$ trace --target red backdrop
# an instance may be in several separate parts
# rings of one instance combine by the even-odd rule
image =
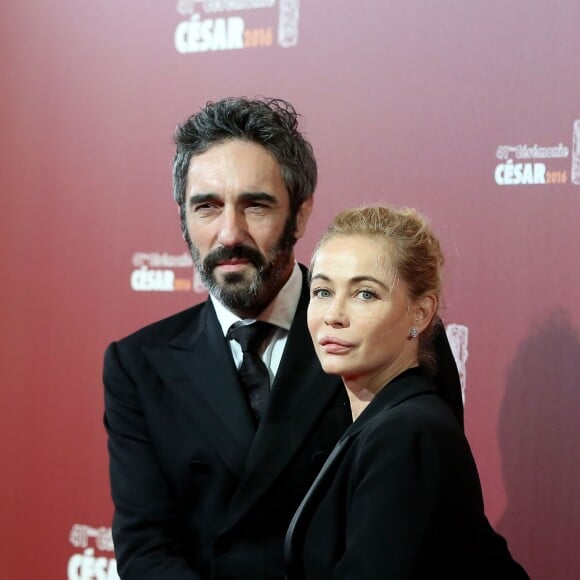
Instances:
[[[1,477],[0,559],[6,578],[83,579],[115,578],[109,531],[112,508],[108,490],[106,442],[102,423],[101,361],[105,344],[147,323],[203,299],[195,289],[171,194],[172,133],[176,124],[209,100],[231,95],[277,95],[295,103],[317,155],[321,175],[310,232],[298,245],[298,258],[306,260],[322,228],[339,209],[379,200],[417,207],[429,215],[447,250],[446,321],[468,328],[466,379],[466,429],[479,465],[488,514],[535,580],[574,579],[580,574],[580,504],[576,497],[580,484],[580,403],[579,270],[580,166],[580,106],[580,76],[578,71],[580,4],[575,0],[498,2],[345,0],[202,0],[91,2],[21,0],[1,5],[1,272]]]

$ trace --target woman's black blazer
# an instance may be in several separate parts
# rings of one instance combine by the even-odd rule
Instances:
[[[402,373],[382,390],[341,438],[295,514],[286,537],[285,552],[289,579],[332,580],[473,579],[527,579],[527,574],[511,557],[504,539],[494,532],[485,516],[480,481],[469,445],[458,422],[447,404],[441,400],[430,381],[418,367]]]

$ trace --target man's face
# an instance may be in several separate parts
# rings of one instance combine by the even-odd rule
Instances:
[[[289,196],[282,179],[279,165],[274,157],[262,146],[242,140],[232,140],[213,146],[203,153],[192,157],[188,171],[185,201],[186,238],[197,270],[203,282],[212,294],[231,310],[244,317],[255,317],[269,304],[287,280],[292,270],[294,261],[293,248],[295,242],[303,233],[311,210],[312,200],[305,202],[294,217],[290,212]]]

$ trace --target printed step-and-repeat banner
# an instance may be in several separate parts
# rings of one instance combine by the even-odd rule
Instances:
[[[23,0],[2,6],[1,103],[2,210],[0,214],[1,297],[0,398],[3,514],[0,520],[0,559],[4,577],[80,580],[118,578],[110,529],[112,506],[109,494],[101,376],[105,345],[152,321],[206,299],[181,236],[171,190],[172,135],[176,125],[208,101],[234,95],[283,97],[295,104],[319,162],[320,179],[309,231],[296,247],[299,259],[306,262],[321,231],[338,210],[374,201],[416,207],[429,216],[447,255],[444,321],[461,372],[467,433],[479,466],[488,516],[535,580],[573,579],[580,574],[579,431],[580,405],[580,308],[578,304],[580,232],[580,77],[578,73],[580,3],[573,1],[516,0],[512,2],[293,0],[203,0],[88,2]]]

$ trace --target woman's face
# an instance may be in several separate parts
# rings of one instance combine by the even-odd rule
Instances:
[[[328,240],[318,251],[312,265],[311,294],[308,312],[308,324],[317,354],[326,373],[341,375],[345,382],[353,381],[362,388],[379,389],[392,378],[404,370],[417,364],[418,341],[409,339],[410,328],[416,325],[417,309],[409,296],[406,284],[397,277],[386,243],[382,240],[353,235],[336,235]]]

